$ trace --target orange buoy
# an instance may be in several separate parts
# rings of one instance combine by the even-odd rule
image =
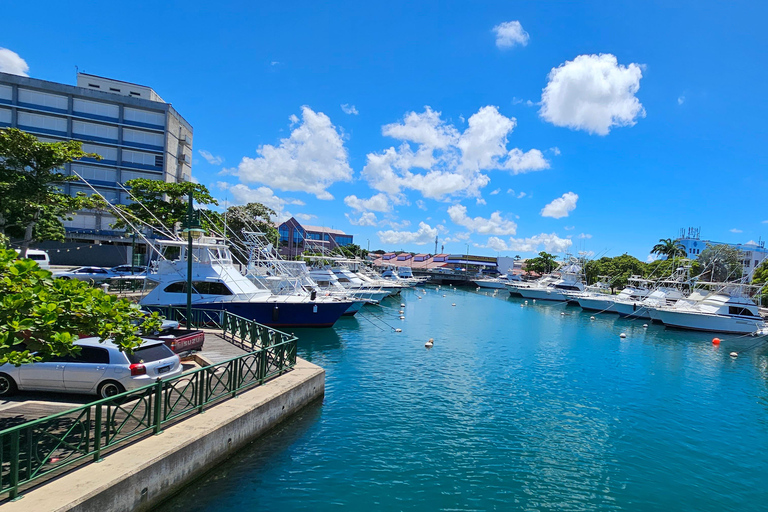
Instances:
[[[719,338],[715,337],[712,341],[713,345],[719,345],[721,341]]]

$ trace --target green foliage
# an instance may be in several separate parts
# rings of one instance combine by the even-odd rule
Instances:
[[[100,159],[100,155],[84,152],[79,141],[66,141],[53,143],[39,142],[35,136],[16,129],[0,129],[0,235],[22,239],[22,255],[26,254],[29,244],[34,240],[64,240],[63,220],[70,220],[72,213],[81,209],[94,207],[96,202],[82,194],[70,196],[61,192],[60,186],[67,182],[80,180],[75,176],[68,176],[62,173],[64,165],[84,157]]]
[[[176,223],[184,224],[186,220],[188,195],[192,192],[194,200],[200,205],[218,204],[204,185],[190,182],[168,183],[163,181],[140,178],[125,182],[126,188],[129,188],[135,202],[129,205],[115,205],[124,211],[129,220],[133,221],[137,218],[148,225],[158,229],[162,229],[161,224],[172,231]],[[126,228],[126,224],[121,218],[111,226],[118,229]]]
[[[768,259],[764,259],[761,263],[755,270],[753,274],[752,283],[755,284],[764,284],[768,283]],[[759,298],[760,304],[764,306],[768,304],[768,285],[763,290]]]
[[[726,282],[740,279],[743,275],[742,253],[737,249],[728,245],[709,245],[701,252],[697,258],[701,271],[699,277],[700,281]]]
[[[332,250],[332,254],[337,254],[347,258],[351,258],[353,259],[358,257],[362,258],[366,258],[368,254],[368,250],[362,249],[358,244],[350,244],[341,247],[337,247]]]
[[[647,275],[647,265],[636,258],[625,253],[625,254],[615,257],[603,257],[597,260],[588,261],[585,265],[585,272],[588,284],[595,284],[599,275],[606,275],[611,276],[612,280],[610,284],[612,290],[624,288],[632,275],[638,275],[642,276]]]
[[[137,305],[108,294],[81,281],[75,280],[54,279],[49,271],[40,268],[36,262],[28,259],[17,259],[16,251],[0,249],[0,364],[9,363],[17,365],[30,362],[47,360],[51,357],[77,353],[80,349],[72,344],[81,336],[97,336],[102,340],[111,339],[124,350],[129,351],[140,345],[141,339],[136,332],[155,332],[160,326],[160,320],[156,313],[149,317],[144,317]]]
[[[278,232],[273,220],[277,213],[270,208],[260,203],[249,203],[241,206],[230,206],[226,211],[226,220],[223,214],[213,211],[206,211],[204,225],[209,232],[224,236],[226,231],[226,236],[231,242],[231,248],[236,259],[243,262],[248,260],[248,250],[236,241],[243,238],[242,231],[252,231],[264,233],[268,240],[273,244],[277,243]]]
[[[551,272],[558,267],[555,255],[550,254],[544,251],[541,251],[538,256],[527,260],[525,265],[526,271],[533,271],[542,274],[546,274]]]
[[[657,254],[661,256],[664,256],[668,259],[673,259],[677,257],[685,257],[686,253],[685,248],[676,240],[669,238],[665,239],[660,239],[658,244],[654,245],[651,251],[651,254]]]

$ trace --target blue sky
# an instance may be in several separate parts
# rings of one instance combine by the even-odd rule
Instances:
[[[672,8],[664,2],[394,2],[280,3],[136,2],[75,9],[60,2],[5,3],[0,46],[20,56],[32,77],[74,85],[76,64],[84,72],[150,85],[194,126],[194,176],[224,201],[260,200],[304,223],[345,229],[364,247],[433,252],[435,234],[448,252],[473,253],[529,256],[541,249],[614,255],[628,252],[644,260],[654,242],[688,226],[701,227],[703,238],[743,243],[768,234],[765,193],[768,183],[765,126],[768,40],[763,25],[768,9],[762,2],[681,2]],[[0,67],[19,65],[7,51],[0,55]]]

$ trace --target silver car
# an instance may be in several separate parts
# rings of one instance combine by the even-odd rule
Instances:
[[[66,271],[62,271],[56,272],[52,275],[57,278],[68,279],[76,279],[84,281],[91,281],[98,282],[115,277],[117,276],[105,268],[98,267],[81,267]]]
[[[101,343],[97,337],[79,339],[74,344],[81,347],[80,353],[73,356],[56,357],[46,362],[25,364],[18,367],[8,364],[0,365],[0,397],[10,396],[18,390],[31,391],[49,391],[86,394],[95,394],[105,398],[150,384],[160,378],[165,379],[175,377],[181,374],[183,370],[179,356],[173,353],[161,340],[147,340],[131,354],[120,351],[117,345],[108,341]]]

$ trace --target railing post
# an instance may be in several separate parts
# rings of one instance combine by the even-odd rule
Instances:
[[[99,462],[100,458],[101,447],[102,425],[102,413],[103,405],[104,404],[100,403],[95,406],[95,425],[94,448],[94,453],[93,462]]]
[[[237,394],[237,390],[240,385],[240,378],[239,367],[240,359],[233,359],[231,369],[232,375],[230,380],[232,387],[231,392],[231,396],[234,398]]]
[[[19,459],[20,447],[20,440],[19,429],[12,431],[10,438],[10,468],[9,481],[10,487],[9,498],[14,501],[18,496],[19,472],[19,467],[20,463]],[[32,454],[28,454],[29,457]]]
[[[155,409],[154,412],[154,434],[156,435],[162,432],[161,424],[162,414],[162,399],[163,383],[159,378],[154,386],[153,392],[154,394]]]
[[[199,405],[199,413],[204,413],[205,395],[205,387],[207,384],[207,377],[209,374],[209,370],[202,370],[197,373],[198,383]]]
[[[259,384],[262,385],[266,376],[267,362],[267,348],[262,348],[259,353],[260,358],[259,362],[258,375]]]
[[[251,347],[251,351],[252,350],[256,347],[258,338],[258,328],[259,326],[255,323],[257,322],[251,322],[250,325],[250,335],[249,339]]]

